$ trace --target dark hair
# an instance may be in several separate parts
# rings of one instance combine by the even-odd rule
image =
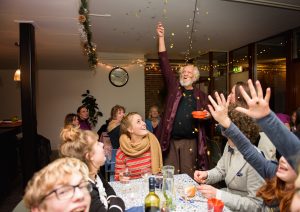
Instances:
[[[240,91],[240,86],[242,86],[247,94],[250,96],[250,90],[247,83],[240,81],[235,84],[235,103],[239,105],[240,106],[248,108],[248,107],[247,103],[242,95],[242,93]]]
[[[300,132],[300,106],[296,111],[296,122],[295,120],[296,131]]]
[[[258,140],[259,136],[259,128],[252,118],[243,113],[239,112],[236,110],[235,109],[238,104],[231,104],[228,109],[228,115],[229,117],[232,121],[240,130],[251,142],[252,144],[257,145]]]
[[[66,115],[64,121],[64,125],[65,127],[69,125],[72,125],[72,123],[74,119],[74,117],[77,117],[78,119],[78,115],[73,113],[70,113]]]
[[[86,108],[86,109],[88,108],[84,105],[82,105],[78,107],[77,112],[77,113],[81,113],[80,112],[82,108]]]
[[[111,110],[111,119],[117,118],[116,117],[116,116],[119,110],[123,110],[125,114],[125,108],[124,107],[119,105],[115,105]]]

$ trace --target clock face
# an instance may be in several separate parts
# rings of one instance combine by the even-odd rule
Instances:
[[[110,71],[109,75],[109,79],[112,84],[117,87],[121,87],[125,85],[128,82],[129,78],[128,72],[124,69],[120,67],[115,67],[117,68],[114,68]]]

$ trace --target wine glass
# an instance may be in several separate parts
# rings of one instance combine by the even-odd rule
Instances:
[[[149,168],[144,168],[140,170],[141,176],[144,180],[145,183],[148,184],[148,181],[149,177],[152,173],[151,169]]]
[[[128,184],[130,180],[130,172],[128,168],[126,168],[122,170],[119,174],[119,178],[121,183],[126,184]]]

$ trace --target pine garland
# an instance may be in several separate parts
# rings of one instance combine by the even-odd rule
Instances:
[[[96,50],[96,44],[92,42],[92,35],[90,22],[89,18],[88,1],[89,0],[81,0],[81,5],[79,9],[79,18],[78,16],[79,24],[79,28],[81,43],[83,49],[83,53],[88,56],[89,67],[93,70],[97,67],[98,61]]]

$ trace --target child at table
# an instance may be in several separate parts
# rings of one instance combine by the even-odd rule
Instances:
[[[62,142],[60,149],[61,155],[67,157],[73,157],[81,160],[88,166],[89,170],[89,181],[92,185],[91,200],[90,212],[96,211],[99,212],[121,212],[125,210],[125,205],[122,199],[116,196],[116,194],[114,190],[98,172],[100,166],[104,165],[106,159],[104,154],[103,143],[98,142],[98,136],[96,133],[89,130],[82,130],[70,126],[63,129],[60,134]]]
[[[259,175],[253,167],[246,161],[230,139],[228,139],[222,156],[218,162],[216,167],[207,171],[195,171],[194,178],[198,183],[205,183],[209,185],[200,185],[198,189],[204,197],[209,198],[214,197],[223,201],[225,206],[234,211],[258,211],[262,206],[262,200],[256,196],[257,190],[261,187],[264,182],[263,178]],[[241,113],[234,110],[235,105],[232,105],[229,110],[228,114],[233,123],[238,126],[245,136],[253,143],[257,143],[259,136],[259,129],[252,119]],[[214,184],[222,180],[225,180],[227,188],[221,189],[217,189],[208,184]]]
[[[131,112],[122,119],[121,124],[120,148],[118,150],[116,154],[115,176],[115,180],[119,180],[120,173],[126,168],[127,168],[130,174],[130,178],[133,179],[140,178],[142,175],[144,170],[151,170],[152,174],[158,173],[161,169],[163,164],[162,161],[162,154],[159,142],[158,141],[154,134],[150,133],[146,128],[146,125],[142,118],[139,114],[135,112]]]

